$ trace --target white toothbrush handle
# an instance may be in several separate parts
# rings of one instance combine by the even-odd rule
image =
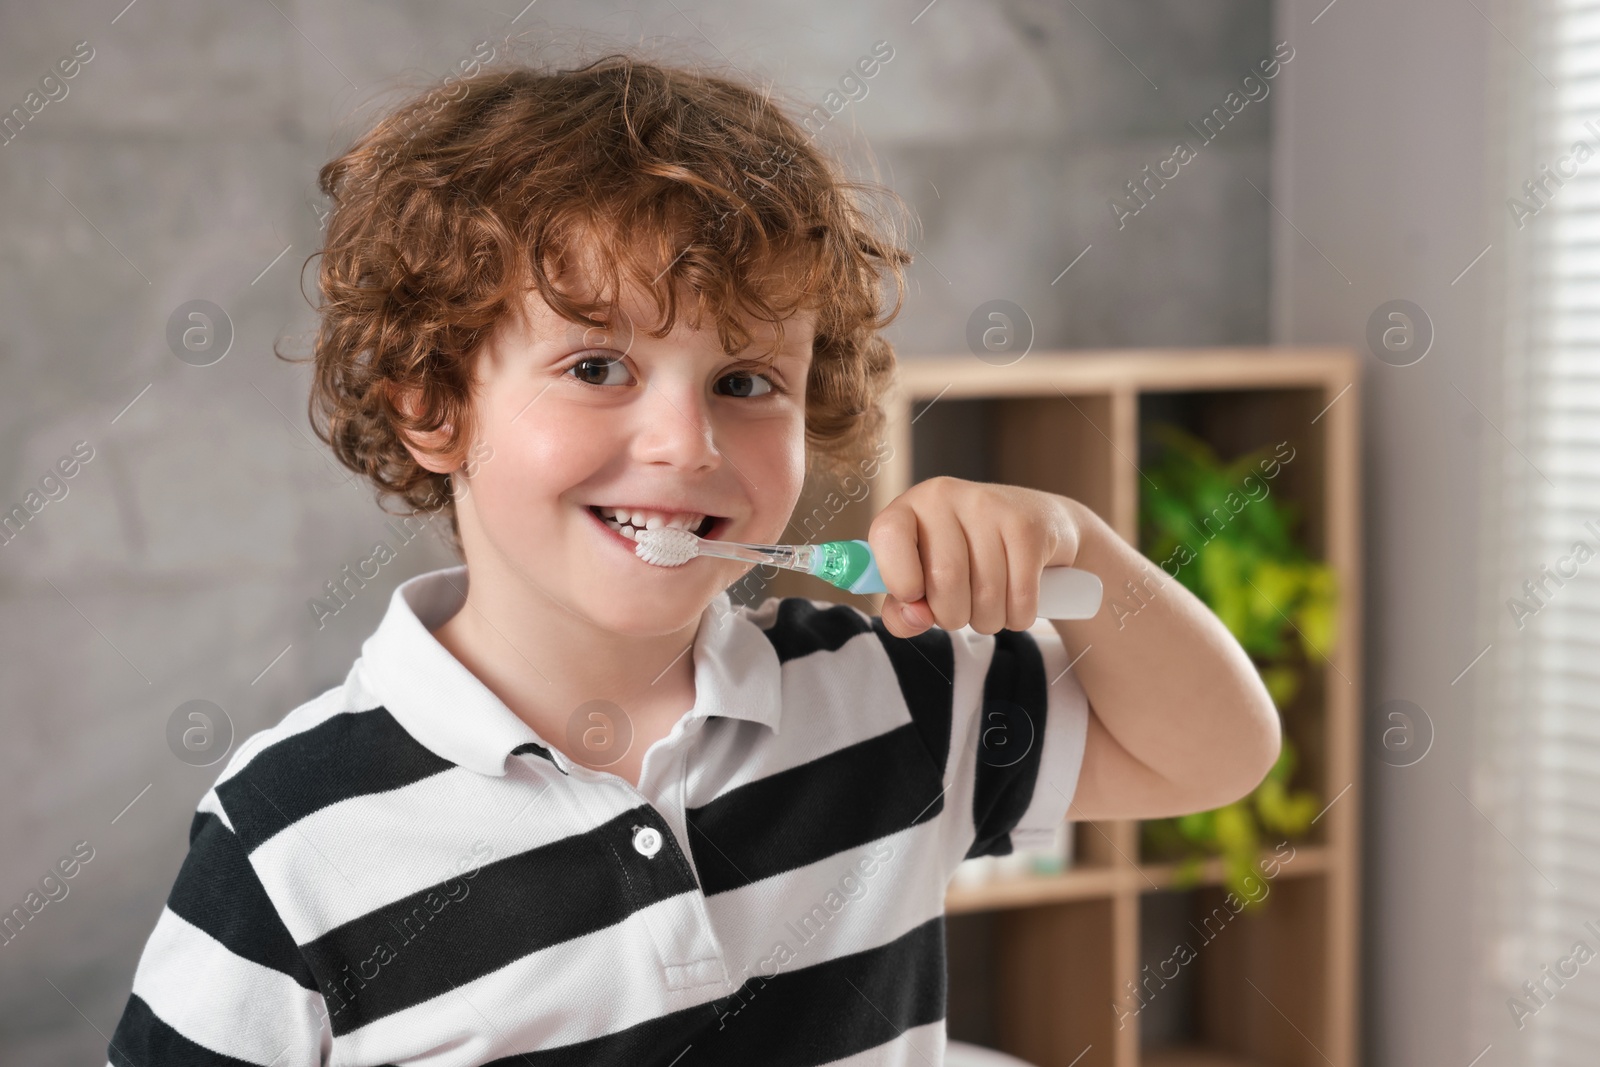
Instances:
[[[1102,606],[1103,586],[1099,577],[1088,571],[1068,566],[1045,567],[1041,575],[1038,605],[1038,616],[1047,619],[1086,619],[1094,617]]]

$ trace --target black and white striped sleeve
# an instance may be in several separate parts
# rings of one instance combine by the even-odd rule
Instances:
[[[221,1065],[308,1067],[324,1063],[332,1043],[323,998],[297,946],[259,880],[213,791],[202,800],[190,831],[190,847],[167,902],[139,960],[128,1004],[110,1041],[109,1060],[114,1067],[193,1067]]]
[[[1026,630],[983,635],[966,627],[955,635],[958,671],[964,668],[982,678],[979,696],[965,703],[966,722],[958,710],[955,735],[963,746],[953,757],[964,784],[970,778],[973,841],[964,858],[1007,854],[1019,848],[1047,847],[1068,815],[1081,770],[1090,711],[1086,695],[1072,670],[1064,643],[1047,619]]]
[[[907,640],[890,637],[877,617],[872,622],[892,664],[907,707],[941,774],[946,866],[951,870],[964,859],[1048,845],[1069,811],[1082,765],[1090,710],[1086,694],[1070,669],[1066,646],[1047,619],[1026,630],[982,634],[968,626],[950,632],[936,626]]]

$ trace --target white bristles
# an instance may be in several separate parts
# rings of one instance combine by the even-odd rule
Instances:
[[[663,527],[658,529],[648,529],[635,531],[636,555],[645,562],[664,567],[682,566],[699,554],[700,538],[690,530],[676,527]]]

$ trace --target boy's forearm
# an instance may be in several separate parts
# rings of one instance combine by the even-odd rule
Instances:
[[[1259,782],[1279,753],[1281,733],[1277,712],[1250,659],[1214,613],[1176,580],[1139,553],[1084,504],[1060,496],[1082,533],[1072,559],[1073,546],[1065,545],[1049,565],[1071,565],[1098,575],[1106,588],[1102,608],[1092,620],[1053,620],[1096,718],[1124,750],[1171,786],[1170,804],[1176,809],[1203,810],[1241,797]]]

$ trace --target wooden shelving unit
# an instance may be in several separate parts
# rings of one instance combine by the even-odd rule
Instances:
[[[1172,945],[1141,943],[1141,911],[1187,909],[1202,923],[1223,901],[1220,864],[1208,864],[1197,889],[1173,890],[1175,867],[1142,858],[1137,821],[1074,824],[1074,864],[1064,873],[950,888],[947,899],[951,968],[950,1036],[992,1045],[1041,1067],[1353,1067],[1357,1062],[1357,969],[1360,681],[1359,357],[1348,348],[1272,348],[1036,352],[1003,367],[967,355],[902,360],[886,438],[893,451],[866,485],[808,485],[790,531],[797,540],[864,538],[872,516],[911,485],[937,474],[1027,486],[1074,497],[1090,506],[1136,545],[1142,429],[1150,421],[1177,421],[1211,442],[1226,457],[1287,440],[1296,452],[1270,486],[1299,504],[1306,548],[1335,567],[1340,581],[1340,632],[1331,661],[1311,664],[1312,677],[1283,719],[1303,758],[1297,785],[1316,789],[1328,806],[1272,882],[1266,908],[1244,914],[1198,949],[1182,970],[1181,1035],[1142,1042],[1158,1000],[1169,1023],[1180,994],[1152,976]],[[821,597],[815,582],[784,573],[763,588],[764,595]],[[1131,993],[1141,981],[1152,994],[1141,1011]]]

